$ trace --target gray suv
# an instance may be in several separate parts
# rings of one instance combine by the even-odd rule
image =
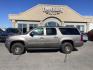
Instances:
[[[66,54],[68,54],[72,52],[72,51],[75,47],[79,47],[83,45],[83,38],[79,31],[75,28],[63,27],[39,27],[37,28],[36,28],[32,30],[26,34],[22,35],[17,35],[8,37],[5,43],[6,47],[8,48],[9,52],[14,54],[15,55],[19,55],[25,53],[27,49],[28,50],[43,49],[58,49],[62,52]]]

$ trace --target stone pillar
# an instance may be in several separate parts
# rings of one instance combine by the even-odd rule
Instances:
[[[89,24],[91,23],[86,23],[86,32],[90,31],[89,30]]]
[[[88,22],[88,26],[87,31],[89,31],[93,29],[93,22],[89,23]]]
[[[17,22],[15,20],[11,20],[13,27],[14,28],[18,27],[16,25]]]
[[[39,21],[41,22],[37,25],[40,26],[44,26],[43,21]]]
[[[61,26],[64,26],[64,21],[62,21],[61,24]]]

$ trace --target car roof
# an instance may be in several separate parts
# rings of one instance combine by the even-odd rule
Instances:
[[[62,26],[52,27],[40,26],[36,28],[76,28],[74,27],[70,27]]]

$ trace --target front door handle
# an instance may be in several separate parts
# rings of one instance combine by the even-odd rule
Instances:
[[[53,38],[57,38],[59,37],[55,37]]]

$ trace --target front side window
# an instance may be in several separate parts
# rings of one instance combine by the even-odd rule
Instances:
[[[46,28],[46,35],[56,35],[57,33],[55,28]]]
[[[33,35],[44,35],[44,29],[42,28],[37,28],[35,29],[31,32]]]

